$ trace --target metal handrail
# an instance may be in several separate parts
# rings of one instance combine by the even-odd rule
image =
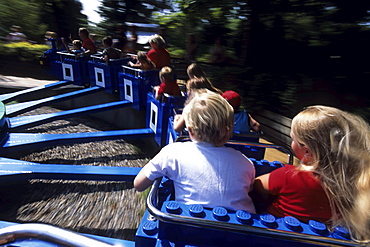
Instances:
[[[10,242],[13,242],[17,239],[31,238],[35,238],[47,241],[53,243],[61,245],[77,247],[110,247],[114,246],[114,245],[95,239],[73,232],[68,230],[62,229],[57,227],[44,224],[32,223],[28,223],[26,224],[19,224],[13,225],[0,229],[0,243],[3,244]]]
[[[319,236],[279,230],[266,228],[263,228],[220,221],[216,221],[200,218],[172,214],[163,212],[156,208],[157,202],[157,193],[160,183],[160,179],[155,180],[149,193],[147,199],[147,207],[150,214],[160,221],[174,224],[198,227],[232,232],[236,232],[246,234],[251,234],[271,238],[276,238],[314,244],[320,246],[358,246],[358,243],[349,241]]]

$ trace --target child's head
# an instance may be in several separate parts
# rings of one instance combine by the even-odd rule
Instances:
[[[113,43],[113,39],[109,36],[107,36],[103,38],[102,41],[103,45],[106,47],[111,47]]]
[[[234,122],[234,118],[233,109],[227,101],[218,94],[205,89],[201,90],[197,90],[191,101],[186,105],[182,113],[187,127],[192,137],[197,141],[202,141],[210,143],[216,146],[220,146],[227,142],[232,134]]]
[[[73,49],[76,50],[81,50],[82,46],[82,42],[79,40],[73,40],[72,43],[73,45]]]
[[[140,63],[148,63],[150,62],[148,58],[144,52],[139,51],[137,54],[137,58]]]
[[[196,63],[193,63],[189,65],[187,69],[187,73],[190,79],[197,78],[204,78],[206,77],[204,72],[200,65]]]
[[[149,44],[153,47],[153,45],[156,49],[156,47],[163,48],[167,45],[166,44],[165,40],[162,38],[163,37],[157,34],[155,34],[151,36],[149,40]]]
[[[170,67],[166,66],[164,67],[160,70],[159,75],[161,82],[164,82],[165,83],[174,81],[174,75],[173,71]]]
[[[332,107],[320,106],[311,106],[302,111],[293,119],[291,127],[291,134],[293,138],[292,147],[294,142],[302,148],[307,153],[312,155],[312,159],[307,164],[312,166],[329,198],[332,204],[333,218],[333,227],[342,224],[349,228],[354,238],[361,239],[370,239],[370,235],[368,227],[370,223],[370,192],[370,129],[368,124],[362,118],[347,112]]]
[[[238,111],[241,104],[241,98],[239,94],[234,91],[230,90],[226,91],[222,94],[222,98],[223,96],[233,108],[235,113],[237,111]]]
[[[204,77],[200,77],[202,78],[196,78],[190,79],[187,83],[186,87],[187,87],[188,96],[190,96],[192,91],[194,90],[201,89],[207,89],[213,92],[215,92],[221,94],[222,94],[222,91],[214,87],[210,81]]]

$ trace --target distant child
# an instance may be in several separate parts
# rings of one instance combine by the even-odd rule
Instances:
[[[258,191],[276,196],[276,200],[268,207],[267,212],[279,217],[290,215],[302,221],[307,221],[312,219],[327,223],[332,227],[341,225],[347,227],[354,240],[365,241],[370,241],[370,153],[370,128],[367,122],[357,116],[332,107],[320,106],[312,106],[307,108],[294,117],[291,125],[292,149],[301,162],[299,166],[286,166],[257,178],[254,186]]]
[[[102,60],[106,61],[104,62],[109,62],[110,59],[117,59],[121,58],[121,50],[112,47],[113,41],[113,39],[109,36],[107,36],[102,39],[102,44],[103,42],[104,49],[102,53]]]
[[[170,67],[166,66],[161,69],[159,73],[159,77],[161,82],[160,86],[154,88],[155,92],[156,90],[155,96],[156,100],[160,100],[163,94],[166,93],[170,95],[171,96],[181,96],[181,91],[176,81],[175,80],[173,71]]]
[[[70,49],[70,52],[76,54],[83,53],[82,42],[79,40],[73,40],[72,43],[73,47],[71,51]]]
[[[175,142],[164,147],[139,173],[134,181],[134,186],[138,191],[142,191],[149,187],[156,178],[166,176],[174,181],[176,201],[187,204],[200,204],[206,207],[222,206],[230,210],[246,210],[251,213],[256,212],[253,203],[248,193],[254,180],[255,172],[253,163],[241,153],[232,148],[224,146],[232,134],[233,124],[233,109],[219,94],[203,90],[198,92],[190,102],[184,108],[183,113],[192,142]]]
[[[128,65],[134,68],[137,68],[142,70],[146,70],[155,69],[155,66],[153,62],[149,60],[144,52],[139,51],[137,54],[137,63],[134,63],[130,61],[129,60]]]
[[[79,28],[78,33],[82,41],[82,46],[84,49],[83,55],[88,56],[97,53],[97,48],[94,41],[90,38],[90,34],[88,30],[85,28]]]
[[[186,85],[187,89],[187,94],[188,98],[186,102],[184,103],[187,104],[192,99],[193,95],[193,93],[199,91],[197,90],[206,89],[219,94],[223,94],[221,90],[213,86],[213,84],[205,77],[194,77],[188,81]],[[186,126],[185,121],[182,115],[183,114],[177,114],[176,116],[175,114],[173,125],[175,132],[180,132],[185,129]],[[189,68],[191,65],[187,68],[189,72]],[[196,65],[195,67],[192,68],[196,68]]]
[[[241,134],[245,134],[250,133],[251,129],[254,131],[259,132],[260,130],[260,125],[255,119],[254,120],[250,114],[248,114],[246,110],[241,110],[239,109],[241,104],[241,98],[239,94],[234,91],[230,90],[226,91],[221,95],[229,102],[229,104],[233,107],[234,111],[234,116],[235,120],[234,125],[234,133]]]

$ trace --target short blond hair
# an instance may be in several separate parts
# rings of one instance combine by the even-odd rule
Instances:
[[[187,127],[192,129],[196,141],[202,141],[210,143],[216,146],[221,146],[228,141],[232,134],[234,122],[234,116],[233,109],[227,101],[219,94],[210,91],[206,89],[200,89],[202,90],[197,90],[191,101],[184,107],[183,113],[184,119]]]
[[[170,82],[174,80],[174,75],[173,71],[171,67],[166,66],[162,68],[159,73],[160,80],[166,82]]]
[[[149,39],[149,44],[155,44],[160,47],[164,48],[166,45],[166,43],[162,36],[158,35],[159,34],[156,34],[152,35]]]

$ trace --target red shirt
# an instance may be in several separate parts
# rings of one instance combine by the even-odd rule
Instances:
[[[166,93],[170,95],[171,96],[181,96],[181,91],[176,81],[173,81],[169,82],[165,82],[167,83],[162,82],[158,90],[158,95],[163,95],[161,94]]]
[[[94,42],[91,38],[87,38],[83,41],[82,46],[85,50],[89,50],[93,53],[96,53],[97,52],[97,48]]]
[[[165,66],[170,66],[171,64],[170,56],[168,51],[166,49],[162,48],[159,48],[155,49],[151,49],[147,54],[148,59],[152,61],[158,69],[159,69]]]
[[[272,195],[276,195],[277,197],[267,210],[267,212],[277,217],[292,216],[302,221],[306,222],[311,219],[323,222],[330,220],[332,215],[329,201],[320,183],[314,173],[307,171],[300,171],[295,167],[287,164],[285,167],[277,169],[270,173],[269,182],[269,189]]]

